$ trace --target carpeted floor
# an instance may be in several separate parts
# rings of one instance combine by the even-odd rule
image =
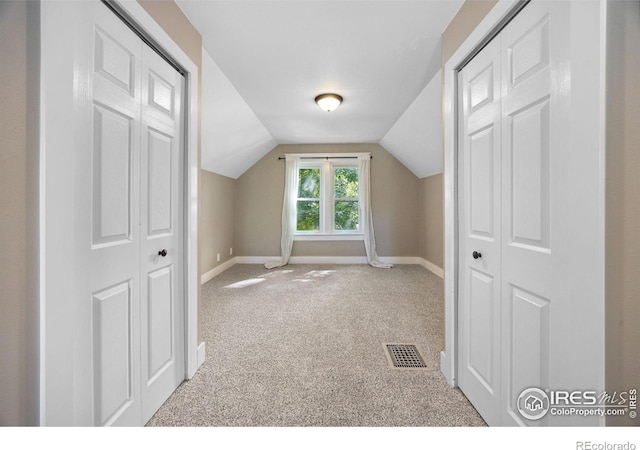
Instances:
[[[360,265],[293,265],[270,271],[259,265],[236,265],[203,286],[203,337],[206,342],[206,361],[192,380],[182,384],[146,425],[153,426],[481,426],[485,423],[461,392],[448,386],[439,370],[439,353],[443,346],[443,281],[423,268],[413,265],[398,265],[389,270]],[[389,367],[382,343],[407,343],[416,345],[428,365],[428,369],[400,370]]]

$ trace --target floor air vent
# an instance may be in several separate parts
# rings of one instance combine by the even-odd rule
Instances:
[[[383,344],[385,348],[388,359],[393,368],[402,369],[419,369],[427,367],[422,358],[415,345],[407,344]]]

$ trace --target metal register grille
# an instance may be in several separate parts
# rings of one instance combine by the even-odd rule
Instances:
[[[425,368],[427,367],[417,349],[415,345],[407,344],[385,344],[389,360],[394,368],[413,369]]]

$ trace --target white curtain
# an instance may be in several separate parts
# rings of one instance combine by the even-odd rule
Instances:
[[[293,239],[297,221],[296,208],[298,185],[298,168],[299,156],[286,153],[286,166],[285,183],[282,216],[281,247],[281,255],[279,260],[272,262],[265,262],[265,268],[271,269],[283,266],[288,264],[291,255],[293,244]]]
[[[385,263],[379,260],[376,250],[376,246],[374,232],[371,203],[370,186],[370,154],[359,155],[359,180],[360,202],[360,212],[365,224],[364,229],[364,241],[367,258],[370,265],[374,267],[383,268],[391,268],[394,264]]]

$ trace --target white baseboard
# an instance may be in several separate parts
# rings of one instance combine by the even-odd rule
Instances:
[[[367,258],[364,256],[342,257],[334,256],[292,256],[290,259],[290,264],[367,264]],[[268,261],[274,261],[280,257],[258,256],[240,256],[235,258],[237,264],[263,264]],[[420,261],[420,257],[379,257],[381,261],[394,264],[416,264],[423,265]]]
[[[457,387],[457,381],[453,377],[451,369],[452,367],[448,358],[444,351],[440,351],[440,369],[442,373],[450,387],[454,388]]]
[[[440,267],[423,258],[417,258],[418,260],[417,264],[418,264],[424,267],[439,277],[443,279],[444,279],[444,272],[443,268]]]
[[[268,256],[237,256],[216,267],[210,271],[201,276],[201,284],[204,284],[236,264],[263,264],[268,261],[278,260],[278,257]],[[290,258],[290,264],[367,264],[367,258],[363,256],[346,257],[324,256],[294,256]],[[420,257],[380,257],[381,261],[394,264],[416,264],[422,266],[439,277],[444,279],[444,273],[443,269],[435,264]]]
[[[268,260],[272,260],[277,259],[277,257],[255,256],[238,256],[234,259],[236,260],[236,264],[263,264]]]
[[[289,264],[366,264],[367,260],[366,257],[342,257],[320,256],[294,256],[290,258]],[[268,261],[271,262],[279,259],[279,257],[265,256],[243,256],[241,257],[236,257],[237,264],[263,264]]]
[[[236,264],[237,264],[237,258],[233,258],[207,272],[201,276],[201,285],[204,284]]]
[[[419,264],[418,257],[388,257],[380,256],[379,258],[382,262],[401,265],[414,265]],[[366,257],[365,260],[366,263]]]
[[[206,355],[205,350],[205,342],[203,341],[198,345],[197,350],[197,364],[198,368],[204,363]]]
[[[368,262],[366,257],[360,257],[356,256],[352,257],[342,257],[320,256],[294,256],[290,258],[290,264],[365,264]]]

